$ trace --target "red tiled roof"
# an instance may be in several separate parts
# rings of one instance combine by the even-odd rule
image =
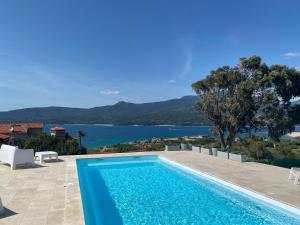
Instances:
[[[41,129],[43,128],[43,124],[39,123],[19,123],[17,124],[0,124],[0,134],[9,134],[12,128],[13,128],[13,131],[19,133],[27,133],[27,130],[30,129]]]
[[[65,131],[65,128],[61,127],[54,127],[49,130],[53,131]]]

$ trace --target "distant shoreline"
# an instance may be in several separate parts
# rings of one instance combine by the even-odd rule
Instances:
[[[49,132],[51,127],[56,126],[60,126],[65,128],[67,132],[71,135],[77,135],[78,130],[82,131],[85,135],[82,139],[82,143],[85,147],[90,148],[111,145],[121,143],[127,143],[133,141],[139,141],[146,140],[150,139],[154,137],[159,137],[164,138],[185,136],[204,135],[208,134],[210,130],[210,126],[185,126],[165,124],[164,126],[150,125],[145,126],[129,125],[95,124],[78,124],[80,125],[72,124],[44,124],[44,131]]]
[[[96,124],[86,123],[87,124],[81,123],[43,123],[46,125],[54,125],[52,126],[59,125],[76,125],[80,126],[83,125],[100,126],[108,126],[106,127],[113,126],[152,126],[165,127],[172,126],[195,127],[210,127],[213,125],[193,124],[102,124],[94,123]]]

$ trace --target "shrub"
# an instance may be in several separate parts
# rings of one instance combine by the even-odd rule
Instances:
[[[232,146],[229,151],[231,153],[241,154],[242,153],[247,153],[247,151],[245,147],[241,146]]]
[[[60,155],[73,155],[86,154],[86,149],[82,146],[80,147],[77,141],[73,139],[59,139],[51,136],[46,133],[43,133],[37,136],[31,137],[21,142],[20,145],[21,148],[30,148],[34,149],[35,152],[40,151],[54,151],[58,153]]]
[[[266,144],[261,141],[251,141],[248,147],[248,152],[250,155],[252,157],[257,160],[260,160],[267,157],[270,154],[265,146],[265,145]]]
[[[290,154],[293,148],[294,147],[285,143],[278,143],[275,148],[278,153],[284,156],[286,156]]]
[[[213,148],[221,148],[221,144],[218,142],[214,142],[210,144],[210,147]]]
[[[218,143],[216,139],[212,138],[200,138],[202,139],[193,140],[195,141],[191,141],[189,142],[195,146],[199,146],[199,147],[203,146],[207,147],[211,147],[210,145],[214,143]]]
[[[116,144],[118,145],[114,145],[112,146],[113,152],[123,153],[126,152],[138,151],[140,149],[137,146],[129,144]]]

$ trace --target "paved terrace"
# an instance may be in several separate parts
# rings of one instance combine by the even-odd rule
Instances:
[[[47,225],[82,225],[84,222],[82,206],[75,162],[76,156],[65,156],[60,158],[62,161],[58,162],[45,163],[41,165],[37,164],[36,168],[19,169],[12,172],[8,166],[0,164],[0,195],[6,209],[6,214],[0,218],[0,224],[11,225]],[[142,153],[95,155],[78,156],[81,158],[87,157],[102,157],[155,154],[164,156],[169,159],[214,176],[260,193],[264,195],[300,208],[300,185],[295,185],[290,181],[287,180],[289,172],[287,169],[250,162],[244,163],[240,163],[232,161],[224,160],[194,152],[144,152]]]

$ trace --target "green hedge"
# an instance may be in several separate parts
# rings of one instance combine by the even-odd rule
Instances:
[[[66,139],[59,139],[51,136],[46,133],[43,133],[39,135],[34,137],[31,137],[23,141],[19,144],[19,147],[27,149],[30,148],[34,149],[35,152],[40,151],[54,151],[58,153],[60,155],[73,155],[86,154],[86,150],[83,146],[79,146],[78,142],[75,140],[70,138]]]

